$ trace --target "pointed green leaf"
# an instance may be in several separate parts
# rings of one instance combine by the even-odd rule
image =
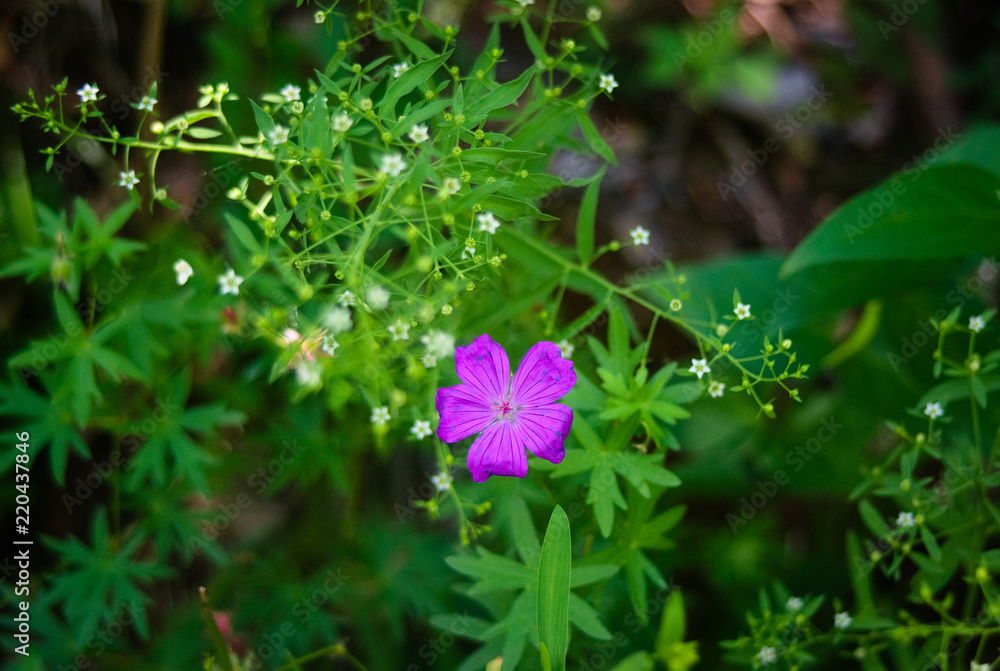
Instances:
[[[539,564],[537,590],[537,620],[539,643],[544,646],[547,653],[543,652],[543,660],[547,657],[554,671],[564,671],[566,667],[566,657],[569,639],[569,608],[571,565],[571,544],[569,522],[564,510],[558,504],[554,509],[543,541]]]

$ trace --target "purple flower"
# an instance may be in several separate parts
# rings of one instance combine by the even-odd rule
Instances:
[[[572,361],[563,358],[557,345],[550,342],[539,342],[528,351],[512,379],[506,351],[487,335],[482,335],[469,346],[458,347],[455,354],[457,374],[464,384],[437,390],[436,406],[441,419],[436,433],[443,442],[455,442],[481,432],[471,447],[467,462],[474,481],[483,482],[491,475],[526,477],[527,470],[526,448],[536,456],[558,464],[564,457],[564,441],[572,424],[573,412],[568,406],[553,402],[563,396],[574,386],[576,379]]]

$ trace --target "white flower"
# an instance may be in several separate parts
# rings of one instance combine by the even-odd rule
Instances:
[[[436,356],[432,353],[428,352],[421,357],[421,361],[428,369],[436,366],[437,360]]]
[[[291,102],[300,100],[300,94],[301,90],[300,88],[289,83],[280,90],[280,94],[284,97],[286,102]]]
[[[705,374],[710,373],[710,369],[707,363],[706,359],[692,359],[692,365],[689,369],[689,371],[696,374],[699,379]]]
[[[522,9],[530,5],[534,4],[535,0],[517,0],[518,4],[520,5]]]
[[[714,398],[721,397],[724,393],[725,387],[724,383],[718,381],[714,381],[709,384],[708,391],[709,395]]]
[[[321,348],[323,352],[334,358],[336,349],[340,346],[332,335],[326,335],[323,339]]]
[[[556,343],[560,350],[561,356],[565,359],[570,359],[574,351],[575,347],[566,340],[564,339],[557,343]]]
[[[980,663],[972,662],[970,665],[970,671],[990,671],[990,663]]]
[[[392,66],[392,69],[394,78],[397,78],[410,69],[409,64],[405,62],[401,62]]]
[[[350,291],[348,290],[343,292],[337,300],[339,304],[345,307],[355,305],[355,295]]]
[[[393,337],[393,341],[409,340],[409,334],[410,324],[401,320],[397,320],[394,324],[390,325],[387,329]]]
[[[176,274],[176,280],[178,285],[184,285],[194,273],[193,269],[187,261],[183,259],[178,259],[173,266],[173,268]]]
[[[983,318],[980,314],[980,316],[976,316],[970,317],[969,322],[968,328],[972,331],[978,333],[985,327],[985,323]]]
[[[790,597],[786,603],[786,609],[790,612],[796,612],[800,611],[804,607],[804,603],[802,599],[797,597]]]
[[[476,249],[475,246],[470,247],[466,246],[463,251],[461,257],[462,260],[469,259],[474,259]]]
[[[375,285],[368,288],[365,293],[365,300],[369,307],[373,309],[383,309],[387,307],[391,296],[381,285]]]
[[[610,94],[614,88],[618,87],[618,83],[613,75],[609,74],[601,74],[599,80],[599,88]]]
[[[120,177],[117,184],[124,187],[128,190],[132,191],[134,187],[140,181],[133,170],[130,170],[126,172],[120,172]]]
[[[393,153],[385,155],[381,158],[380,172],[392,177],[397,177],[407,166],[401,155]]]
[[[442,472],[431,476],[431,481],[439,492],[447,491],[451,487],[453,480],[449,473],[446,472]]]
[[[428,126],[419,124],[418,125],[414,125],[408,133],[409,138],[414,142],[421,143],[429,139]]]
[[[843,630],[847,629],[850,625],[852,621],[851,616],[846,612],[840,612],[835,614],[835,621],[834,623],[836,628]]]
[[[325,22],[326,18],[326,12],[322,11],[317,11],[314,15],[314,20],[316,24],[321,24]]]
[[[479,225],[479,231],[487,232],[488,234],[493,235],[500,225],[500,223],[492,213],[488,212],[483,212],[485,213],[478,214],[476,218]]]
[[[289,137],[289,129],[281,125],[275,125],[267,134],[268,143],[272,146],[276,146],[287,142]]]
[[[453,306],[449,304],[444,304],[441,309],[441,313],[446,316],[452,314],[453,310]]]
[[[141,100],[136,106],[137,109],[143,111],[152,112],[154,111],[154,107],[158,102],[156,98],[152,98],[149,96],[144,96]]]
[[[454,177],[448,177],[443,180],[443,184],[439,191],[439,196],[442,198],[446,198],[459,192],[461,188],[461,183],[459,179]]]
[[[748,319],[751,316],[750,305],[739,302],[735,308],[734,307],[734,312],[738,320]]]
[[[674,312],[679,312],[682,308],[682,302],[677,298],[671,300],[669,305],[670,309]]]
[[[924,409],[923,413],[930,418],[933,419],[940,417],[944,414],[941,404],[938,402],[931,403],[927,403]]]
[[[334,334],[350,331],[353,327],[350,310],[344,307],[333,306],[327,311],[323,318],[323,323],[326,328]]]
[[[455,338],[452,334],[438,330],[433,330],[420,337],[421,341],[426,347],[429,354],[436,358],[445,358],[454,354],[455,350]]]
[[[419,440],[431,435],[432,431],[429,420],[416,420],[409,432]]]
[[[334,131],[341,132],[345,132],[350,129],[353,124],[351,117],[347,113],[343,112],[333,117],[331,125]]]
[[[371,422],[377,426],[380,427],[384,426],[390,419],[390,414],[387,406],[381,406],[373,409],[371,417]]]
[[[723,338],[728,332],[729,326],[725,324],[719,324],[716,328],[716,332],[718,337]]]
[[[220,294],[225,295],[227,294],[238,295],[240,286],[244,280],[243,276],[236,275],[235,271],[230,268],[227,272],[217,277]]]
[[[98,87],[87,82],[82,88],[78,89],[76,93],[80,98],[82,103],[92,102],[97,100],[97,97],[100,91]]]
[[[761,664],[769,664],[774,662],[777,660],[777,656],[775,648],[767,646],[763,646],[757,654],[756,657]]]
[[[900,512],[896,520],[896,526],[903,528],[909,528],[914,526],[915,524],[914,516],[912,512]]]
[[[588,21],[592,22],[596,22],[600,20],[602,16],[602,12],[598,7],[590,6],[586,11],[586,17]]]
[[[649,245],[650,235],[648,230],[641,226],[637,226],[629,232],[635,245]]]
[[[318,364],[314,362],[301,361],[295,367],[295,372],[296,382],[301,386],[313,388],[317,388],[321,386],[321,379],[322,367]]]

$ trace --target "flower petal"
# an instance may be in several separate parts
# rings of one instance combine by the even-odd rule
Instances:
[[[507,394],[510,377],[508,357],[503,348],[492,340],[489,336],[484,334],[467,346],[457,348],[455,354],[457,375],[464,383],[482,394],[484,399],[494,402],[500,402]]]
[[[536,456],[556,464],[561,462],[565,454],[564,443],[573,421],[573,410],[564,404],[550,404],[523,408],[518,411],[515,431],[518,439]]]
[[[455,442],[482,431],[499,415],[479,392],[465,385],[457,385],[452,387],[440,388],[436,394],[436,407],[441,419],[436,432],[440,440],[447,443]]]
[[[515,439],[515,431],[511,422],[501,421],[489,426],[473,444],[468,455],[467,463],[474,481],[483,482],[491,475],[526,477],[527,472],[527,457],[519,441]]]
[[[547,404],[557,400],[567,393],[576,383],[576,375],[573,369],[573,362],[562,357],[560,348],[556,344],[542,341],[531,348],[522,360],[514,377],[511,388],[511,404],[518,407]]]

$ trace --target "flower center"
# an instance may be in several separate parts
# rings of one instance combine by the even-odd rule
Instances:
[[[517,409],[511,404],[510,399],[506,399],[494,407],[498,414],[501,420],[505,420],[509,421],[513,419]]]

